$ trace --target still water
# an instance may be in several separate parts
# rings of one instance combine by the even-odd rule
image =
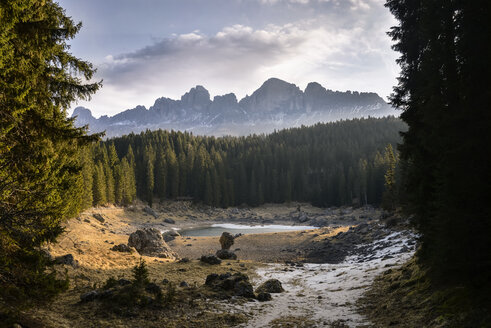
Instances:
[[[268,233],[277,232],[294,231],[314,229],[318,227],[308,226],[299,226],[277,225],[249,225],[227,224],[214,224],[207,226],[202,226],[198,227],[179,230],[179,233],[183,236],[218,236],[227,231],[233,235],[241,233],[242,234],[248,234]]]

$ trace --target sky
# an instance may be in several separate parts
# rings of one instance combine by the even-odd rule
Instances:
[[[391,48],[392,41],[385,33],[397,23],[384,5],[385,0],[103,0],[58,0],[75,22],[81,21],[83,26],[79,34],[69,42],[73,54],[94,64],[97,69],[95,80],[103,80],[103,88],[89,101],[79,101],[71,107],[84,106],[90,109],[94,116],[111,115],[141,105],[150,107],[159,96],[177,99],[195,85],[202,85],[214,96],[234,92],[239,99],[256,90],[267,78],[276,77],[297,85],[303,90],[309,82],[318,82],[328,89],[344,91],[349,90],[376,92],[385,99],[392,91],[399,69],[395,61],[398,56]]]

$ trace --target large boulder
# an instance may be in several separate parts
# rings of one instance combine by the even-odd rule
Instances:
[[[162,234],[165,242],[168,242],[173,240],[177,237],[181,236],[177,231],[173,230],[168,230],[170,231],[167,231]]]
[[[138,230],[130,235],[128,241],[128,246],[133,247],[142,255],[159,257],[164,258],[170,258],[172,259],[176,257],[175,253],[171,250],[164,240],[162,235],[160,231],[154,228],[146,228],[142,230]]]
[[[237,259],[237,255],[233,252],[229,250],[225,249],[221,249],[216,252],[216,256],[219,258],[224,260],[229,259],[235,260]]]
[[[219,240],[220,243],[223,250],[229,250],[230,248],[234,243],[234,236],[228,232],[223,232]]]

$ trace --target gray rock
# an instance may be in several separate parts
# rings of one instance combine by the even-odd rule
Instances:
[[[105,221],[105,219],[102,214],[96,213],[95,212],[92,216],[97,220],[102,223],[106,222]]]
[[[250,298],[255,298],[252,285],[250,284],[248,276],[244,274],[240,273],[233,273],[235,274],[228,273],[219,275],[214,273],[207,276],[205,283],[205,285],[211,287],[217,291],[221,291],[230,295],[240,296]]]
[[[189,284],[185,281],[181,281],[179,285],[181,287],[189,287]]]
[[[142,230],[138,230],[130,235],[128,241],[128,246],[133,247],[142,255],[153,256],[164,258],[170,258],[172,259],[176,257],[176,255],[169,247],[164,240],[160,231],[154,228],[146,228]]]
[[[304,213],[303,213],[299,215],[297,219],[298,222],[303,223],[309,220],[308,216]]]
[[[111,250],[119,252],[122,252],[131,253],[132,251],[134,249],[125,244],[120,244],[112,247]]]
[[[280,281],[276,279],[269,279],[262,284],[257,288],[256,292],[261,293],[261,292],[270,293],[280,293],[284,291],[284,290]]]
[[[253,288],[250,282],[242,280],[243,281],[236,282],[234,286],[234,291],[235,295],[244,297],[249,298],[255,298],[255,295],[253,291]]]
[[[223,232],[219,240],[222,250],[229,250],[230,248],[234,243],[234,236],[232,235],[228,232]]]
[[[165,223],[174,224],[175,224],[175,220],[174,220],[170,218],[165,218],[164,221]]]
[[[216,256],[221,259],[233,259],[233,260],[237,259],[237,255],[233,252],[229,250],[225,249],[221,249],[216,252]]]
[[[163,236],[164,241],[168,242],[173,240],[177,237],[179,237],[181,236],[178,232],[174,230],[169,230],[171,231],[167,231],[162,234]]]
[[[54,263],[57,264],[71,265],[73,267],[78,267],[78,263],[74,258],[72,254],[65,254],[67,255],[60,256],[55,258]]]
[[[158,216],[157,212],[155,210],[148,206],[144,206],[146,207],[142,210],[146,213],[153,216],[155,218],[159,217]]]
[[[215,265],[221,264],[221,260],[215,256],[213,255],[203,255],[202,257],[201,255],[200,261],[208,264]]]

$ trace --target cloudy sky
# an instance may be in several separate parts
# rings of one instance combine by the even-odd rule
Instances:
[[[255,90],[268,78],[276,77],[295,84],[304,89],[308,82],[315,81],[330,89],[341,90],[373,91],[385,98],[390,94],[399,70],[395,62],[397,54],[390,49],[391,41],[385,32],[396,22],[383,4],[385,0],[103,0],[59,0],[60,4],[75,21],[82,21],[83,29],[72,42],[72,53],[93,63],[98,68],[97,79],[103,79],[104,86],[90,101],[76,104],[90,108],[95,116],[110,115],[140,105],[151,106],[156,98],[164,96],[177,99],[195,85],[202,85],[210,91],[211,96],[234,92],[239,99]]]

